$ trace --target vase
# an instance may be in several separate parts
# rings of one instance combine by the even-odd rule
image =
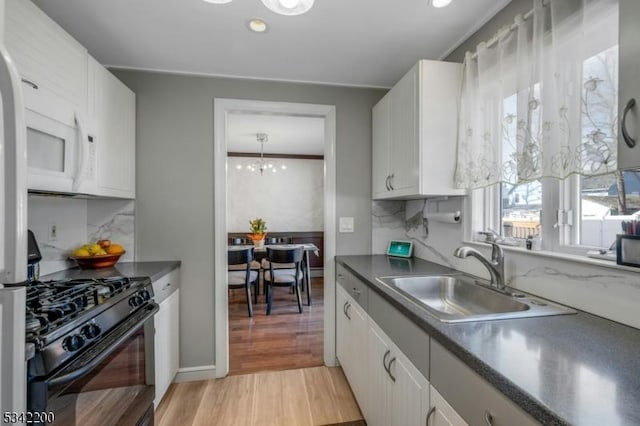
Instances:
[[[254,248],[257,249],[263,249],[264,247],[265,240],[263,239],[259,240],[253,240]]]

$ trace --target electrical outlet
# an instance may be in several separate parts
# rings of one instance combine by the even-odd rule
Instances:
[[[339,220],[339,232],[342,233],[353,233],[354,231],[354,218],[352,217],[340,217]]]
[[[57,233],[57,225],[55,224],[51,224],[49,227],[49,241],[56,241],[57,239],[58,234]]]

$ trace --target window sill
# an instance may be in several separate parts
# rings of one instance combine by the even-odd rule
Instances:
[[[623,265],[619,265],[615,262],[587,257],[588,256],[562,253],[542,250],[528,250],[521,247],[505,245],[500,245],[505,252],[512,252],[540,257],[549,258],[557,260],[564,260],[577,263],[587,264],[593,266],[638,273],[640,272],[640,268]],[[463,244],[487,248],[491,247],[489,243],[474,241],[463,241]]]

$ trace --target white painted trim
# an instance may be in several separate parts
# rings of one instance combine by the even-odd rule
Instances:
[[[237,75],[196,72],[162,69],[138,67],[115,65],[102,65],[106,68],[156,73],[163,74],[167,74],[202,77],[223,78],[262,81],[288,83],[307,84],[355,88],[378,89],[390,89],[391,87],[375,85],[351,84],[346,83],[304,80],[300,80],[262,77]]]
[[[324,197],[325,211],[324,236],[325,240],[324,245],[324,361],[327,366],[336,366],[335,347],[335,284],[334,261],[336,249],[336,106],[295,103],[273,102],[215,98],[214,103],[214,221],[214,266],[215,354],[215,377],[226,377],[229,368],[227,262],[226,189],[227,185],[226,172],[226,155],[227,115],[231,112],[264,113],[321,117],[325,119]]]
[[[216,369],[215,365],[207,365],[203,366],[191,367],[180,368],[177,373],[173,381],[173,383],[189,382],[193,381],[208,380],[216,378]]]

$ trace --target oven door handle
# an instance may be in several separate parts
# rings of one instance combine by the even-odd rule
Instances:
[[[124,333],[111,343],[104,341],[97,344],[93,349],[99,349],[101,344],[105,347],[87,363],[76,369],[69,372],[61,371],[62,375],[53,377],[46,381],[49,388],[60,386],[70,382],[84,375],[96,367],[114,351],[112,350],[116,348],[137,332],[137,330],[159,310],[159,305],[152,303],[143,308],[148,312],[141,318]]]

